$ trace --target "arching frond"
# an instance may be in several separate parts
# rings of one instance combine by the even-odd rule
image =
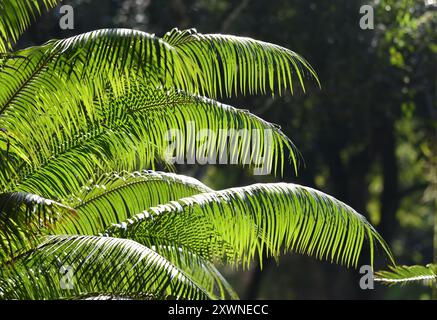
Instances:
[[[437,282],[437,265],[429,264],[425,266],[416,265],[412,266],[402,266],[390,267],[390,271],[380,271],[375,274],[375,281],[382,282],[389,285],[400,284],[405,284],[415,282],[422,282],[428,284]]]
[[[25,50],[25,56],[10,60],[9,67],[0,73],[0,126],[2,130],[0,137],[0,147],[7,152],[3,157],[6,161],[0,165],[0,185],[5,190],[11,190],[10,186],[19,182],[22,177],[29,174],[29,166],[35,168],[47,162],[46,154],[51,153],[52,158],[56,157],[68,146],[79,144],[71,141],[73,136],[81,143],[80,131],[75,131],[76,127],[82,128],[88,124],[88,132],[93,130],[93,137],[102,132],[95,133],[96,128],[92,126],[94,118],[92,103],[95,95],[85,79],[82,84],[72,78],[69,82],[63,81],[62,76],[46,71],[46,64],[49,59],[42,47]],[[50,139],[54,140],[63,139],[64,145],[52,150],[52,144],[43,144]],[[42,128],[47,128],[45,132],[41,132]],[[41,143],[37,139],[42,139]]]
[[[19,51],[7,60],[0,72],[0,139],[1,157],[5,159],[1,166],[0,179],[3,191],[10,191],[10,185],[20,183],[24,177],[32,184],[28,178],[34,170],[54,159],[65,162],[55,167],[48,165],[47,172],[40,177],[33,177],[34,182],[53,178],[57,168],[72,167],[73,163],[67,156],[59,157],[60,154],[86,140],[103,140],[107,147],[129,149],[131,155],[125,159],[131,166],[123,169],[133,170],[133,159],[138,157],[138,150],[150,155],[148,161],[134,164],[137,168],[150,166],[150,160],[158,157],[150,144],[139,145],[119,130],[109,132],[101,128],[107,124],[95,113],[95,105],[100,103],[101,96],[107,89],[109,82],[113,88],[121,88],[129,81],[153,87],[162,86],[163,90],[183,89],[190,93],[204,92],[213,95],[217,89],[211,84],[217,77],[233,83],[239,69],[238,65],[229,65],[225,72],[218,67],[215,74],[199,76],[204,71],[202,65],[186,54],[186,44],[205,46],[205,41],[198,33],[189,41],[175,41],[174,37],[169,38],[174,46],[152,35],[138,31],[121,29],[104,29],[57,41],[53,40],[44,45]],[[210,35],[207,42],[219,45],[224,57],[216,56],[217,61],[226,57],[225,46],[226,42],[234,59],[246,59],[248,63],[254,63],[253,70],[259,70],[260,74],[252,72],[250,77],[266,77],[277,71],[279,61],[289,56],[290,61],[297,58],[296,54],[283,48],[243,38]],[[80,186],[90,169],[100,168],[104,171],[117,170],[113,167],[102,168],[102,151],[99,146],[87,147],[75,151],[80,157],[81,168],[74,168]],[[66,179],[56,185],[56,191],[73,192],[78,185],[63,185],[69,181],[73,183],[75,179]],[[33,118],[43,115],[41,128],[57,118],[50,126],[52,131],[37,132]],[[23,188],[27,192],[39,192],[50,197],[55,195],[45,185],[38,190]],[[249,59],[248,50],[252,50],[258,55],[256,59]],[[268,151],[267,160],[274,154],[276,158],[280,153]],[[275,62],[269,61],[276,54],[282,58]],[[44,143],[52,140],[62,143],[56,145]],[[100,152],[100,157],[93,155],[89,156],[89,152]],[[250,80],[238,77],[240,83]],[[29,139],[28,131],[36,138]],[[284,70],[291,66],[284,62]],[[186,35],[194,36],[191,30]],[[281,143],[282,138],[274,140]],[[260,63],[267,65],[260,67]],[[263,50],[267,52],[264,57]]]
[[[238,295],[231,286],[214,265],[213,263],[200,256],[190,252],[187,248],[162,245],[153,245],[151,240],[150,248],[171,262],[177,267],[182,270],[212,297],[216,297],[222,299],[239,299]]]
[[[99,292],[111,293],[128,292],[135,294],[151,294],[160,298],[172,295],[181,298],[193,299],[208,298],[208,295],[181,271],[163,257],[142,245],[130,240],[105,237],[81,236],[57,236],[50,238],[31,253],[18,261],[12,267],[1,269],[0,288],[0,297],[4,299],[57,299],[73,297]]]
[[[11,49],[13,44],[17,41],[20,35],[30,26],[31,22],[39,16],[43,10],[47,10],[56,6],[59,0],[2,0],[0,3],[0,53],[6,52],[7,50]]]
[[[162,172],[144,171],[130,173],[126,172],[110,174],[105,174],[96,181],[92,181],[79,192],[71,196],[68,201],[69,205],[77,210],[77,215],[78,219],[72,220],[68,225],[63,224],[59,230],[54,230],[55,233],[63,232],[85,234],[97,234],[103,232],[114,223],[119,223],[128,218],[135,213],[145,210],[146,208],[200,193],[212,191],[211,189],[197,180],[186,176]]]
[[[199,34],[196,29],[180,30],[176,28],[166,34],[162,39],[173,47],[183,60],[196,61],[198,69],[195,70],[201,84],[202,94],[213,95],[217,94],[229,96],[233,94],[251,94],[259,92],[266,93],[267,90],[281,94],[283,90],[289,88],[293,93],[295,81],[299,83],[303,91],[306,89],[302,78],[306,75],[314,79],[320,84],[314,70],[306,60],[291,50],[269,43],[260,41],[245,37],[217,34]]]
[[[26,156],[19,163],[14,179],[10,179],[8,188],[43,194],[50,197],[62,198],[75,191],[90,178],[94,179],[102,172],[118,170],[134,170],[138,168],[153,167],[155,161],[159,159],[164,163],[174,156],[176,162],[190,163],[224,163],[248,165],[263,174],[281,172],[286,162],[284,149],[289,150],[296,171],[300,154],[289,139],[275,126],[246,111],[237,109],[206,98],[185,93],[132,85],[119,92],[109,91],[108,96],[100,95],[98,103],[88,99],[70,104],[53,101],[48,113],[44,104],[27,116],[27,122],[15,117],[8,132],[15,151]]]
[[[116,103],[130,106],[129,113],[132,117],[132,128],[138,128],[134,135],[141,137],[147,136],[163,153],[163,158],[173,157],[174,162],[205,164],[242,164],[255,168],[261,173],[281,173],[286,162],[284,152],[286,148],[289,152],[296,172],[300,155],[294,145],[281,131],[279,127],[266,121],[247,111],[238,109],[207,98],[182,92],[166,91],[141,87],[137,89],[131,88],[128,94],[118,99]]]
[[[137,80],[147,84],[160,84],[159,76],[166,71],[164,63],[165,59],[159,56],[160,51],[169,50],[164,43],[152,35],[133,30],[115,29],[108,29],[95,31],[61,40],[52,40],[43,45],[20,50],[7,57],[0,72],[0,119],[6,122],[7,118],[31,111],[35,101],[41,100],[45,102],[44,96],[38,96],[42,93],[48,94],[47,100],[65,93],[79,97],[84,89],[96,93],[105,89],[106,83],[94,80],[104,79],[116,81],[128,72],[137,74]],[[135,50],[146,50],[139,53]],[[80,85],[84,80],[85,86]],[[138,47],[133,48],[136,42]],[[127,54],[130,60],[125,59]],[[50,103],[45,103],[47,108]]]
[[[132,239],[146,245],[159,243],[184,247],[196,254],[211,260],[222,259],[232,262],[241,262],[247,266],[257,253],[278,257],[282,250],[309,254],[321,259],[325,259],[348,265],[356,265],[365,241],[370,249],[370,261],[373,265],[374,249],[380,246],[392,262],[392,256],[389,249],[381,237],[364,217],[347,205],[332,197],[314,189],[293,184],[277,183],[279,184],[261,184],[201,194],[171,202],[144,211],[109,229],[108,234]]]
[[[53,233],[64,233],[97,234],[115,223],[121,222],[136,212],[142,211],[146,208],[200,193],[213,191],[197,180],[186,176],[160,172],[146,171],[105,175],[97,181],[91,183],[80,192],[71,197],[68,203],[78,211],[77,219],[72,220],[67,224],[62,224],[59,229],[54,229]],[[149,247],[160,254],[186,273],[200,285],[206,291],[212,296],[215,295],[221,298],[239,298],[217,269],[208,261],[182,248],[154,243],[149,243]]]
[[[74,90],[77,82],[71,79],[87,79],[89,85],[93,85],[93,78],[103,76],[116,82],[119,76],[130,72],[137,74],[137,80],[149,85],[162,85],[167,89],[179,89],[191,93],[202,93],[212,97],[223,91],[222,87],[235,89],[225,89],[228,95],[234,91],[246,93],[246,85],[253,93],[292,86],[292,74],[297,75],[302,86],[302,73],[306,70],[315,75],[308,63],[292,51],[275,45],[247,38],[219,35],[202,35],[192,30],[184,31],[173,30],[162,39],[140,31],[125,29],[101,29],[61,40],[53,40],[40,47],[31,48],[16,52],[13,59],[8,59],[0,73],[0,116],[4,116],[6,111],[16,104],[19,110],[30,102],[23,99],[28,91],[39,92],[43,88],[49,86],[57,87],[61,82],[67,83],[63,91]]]
[[[0,194],[0,261],[7,259],[11,259],[20,252],[31,247],[42,233],[64,223],[70,219],[76,214],[75,210],[63,204],[32,194],[20,192],[13,192],[11,193]]]

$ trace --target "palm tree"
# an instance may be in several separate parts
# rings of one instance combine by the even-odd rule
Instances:
[[[217,269],[216,264],[248,267],[256,257],[271,256],[278,259],[283,252],[297,252],[349,266],[356,266],[363,247],[367,245],[372,265],[375,250],[380,247],[392,262],[390,250],[382,238],[363,216],[347,205],[328,195],[308,187],[286,183],[261,184],[215,191],[194,178],[155,170],[160,167],[173,170],[164,133],[179,129],[185,143],[170,154],[176,158],[202,150],[206,143],[193,138],[203,129],[208,129],[216,135],[207,142],[208,149],[224,152],[243,164],[254,167],[254,156],[249,149],[251,132],[261,132],[257,154],[275,174],[280,174],[287,163],[287,153],[296,172],[299,164],[299,153],[290,140],[275,126],[246,111],[223,104],[212,99],[239,94],[278,93],[299,88],[305,91],[304,78],[319,79],[307,61],[292,51],[276,45],[247,38],[174,29],[161,38],[139,31],[123,29],[98,30],[18,51],[11,51],[13,44],[35,16],[58,3],[54,0],[3,0],[0,6],[0,137],[0,296],[4,299],[123,298],[146,299],[179,298],[193,299],[238,297]],[[228,130],[249,132],[241,135],[230,151],[224,149]]]

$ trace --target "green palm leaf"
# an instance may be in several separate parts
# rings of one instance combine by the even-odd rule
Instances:
[[[127,292],[135,294],[150,294],[160,298],[172,295],[180,298],[197,299],[210,297],[180,270],[164,258],[153,251],[131,240],[104,237],[82,236],[57,236],[50,238],[28,255],[19,260],[12,267],[1,269],[2,276],[0,280],[0,297],[4,299],[51,299],[70,298],[96,292],[112,293]],[[65,270],[72,270],[71,278],[66,279]]]
[[[46,227],[46,232],[54,234],[97,234],[115,222],[119,222],[129,217],[131,213],[140,211],[145,208],[199,193],[211,191],[207,186],[192,178],[173,174],[160,172],[145,171],[140,172],[113,174],[106,174],[98,180],[84,187],[83,190],[74,195],[68,200],[68,204],[72,206],[75,213],[74,219],[66,219],[60,216],[61,222],[50,228]],[[168,246],[160,247],[159,253],[197,282],[211,297],[230,298],[238,298],[235,292],[215,267],[208,261],[185,250]],[[5,252],[5,258],[14,259],[16,255],[38,242],[21,244],[19,253],[15,249],[13,255]],[[12,243],[7,228],[2,228],[8,237],[8,245]],[[142,296],[136,296],[131,293],[130,298],[142,298]],[[29,231],[26,224],[22,229]],[[49,200],[41,199],[46,202],[52,204]],[[154,246],[149,247],[158,252]],[[61,215],[59,209],[57,214]]]
[[[76,214],[75,210],[63,204],[32,194],[20,192],[13,192],[11,193],[0,194],[0,261],[12,258],[19,253],[37,243],[37,239],[44,231],[53,229],[73,218]]]
[[[140,31],[124,29],[102,29],[61,40],[53,40],[40,47],[31,48],[16,52],[13,59],[7,59],[0,75],[0,116],[17,103],[19,111],[30,101],[24,99],[28,92],[40,92],[43,87],[58,87],[61,82],[66,82],[64,92],[76,89],[77,82],[71,79],[87,79],[91,85],[94,78],[103,76],[116,82],[120,75],[135,74],[136,81],[141,81],[149,85],[162,85],[168,89],[180,89],[192,93],[202,93],[213,97],[222,92],[221,86],[238,89],[245,93],[247,84],[251,92],[265,92],[269,89],[292,87],[292,73],[297,75],[302,86],[302,73],[305,69],[315,77],[313,69],[297,54],[287,49],[271,44],[241,37],[217,35],[203,35],[191,30],[181,32],[175,29],[162,39]],[[224,69],[219,67],[224,61],[229,61]],[[208,65],[214,69],[207,70]],[[229,96],[231,91],[225,90]],[[196,52],[200,57],[195,57]]]
[[[27,179],[34,169],[63,153],[65,146],[71,146],[84,140],[102,136],[106,147],[118,149],[124,146],[125,151],[131,150],[131,156],[124,160],[132,166],[122,168],[130,170],[140,167],[151,167],[151,159],[159,158],[154,147],[146,142],[139,148],[138,143],[129,139],[123,131],[109,132],[96,125],[95,104],[101,102],[103,92],[107,90],[108,80],[113,91],[130,83],[145,82],[149,85],[163,85],[168,88],[176,88],[187,89],[187,92],[199,92],[203,83],[217,77],[233,83],[239,66],[228,67],[223,74],[210,75],[211,79],[200,79],[198,74],[202,73],[202,66],[185,54],[187,43],[204,46],[204,40],[196,32],[196,37],[188,41],[174,43],[175,47],[151,35],[137,31],[120,29],[105,29],[57,41],[51,41],[40,47],[30,48],[16,53],[13,58],[7,59],[5,66],[0,72],[0,146],[3,158],[7,159],[1,166],[0,175],[3,191],[9,191],[12,184],[19,184],[23,178]],[[297,59],[296,54],[283,48],[243,38],[216,36],[210,35],[207,42],[223,46],[228,42],[229,49],[236,59],[248,59],[248,53],[241,49],[240,45],[262,56],[265,49],[268,53],[265,57],[249,60],[260,73],[252,74],[252,80],[275,71],[279,62],[269,63],[271,55],[278,54],[283,58],[288,55],[290,60]],[[74,173],[81,185],[91,169],[101,168],[104,172],[118,169],[101,164],[102,152],[100,146],[89,147],[79,151],[82,168],[76,168]],[[34,177],[33,182],[56,178],[53,172],[60,167],[75,167],[70,160],[62,158],[65,163],[61,166],[50,167],[44,177]],[[132,164],[138,153],[132,153],[134,149],[140,149],[149,155],[148,160],[138,163]],[[42,189],[23,188],[28,192],[40,192],[49,197],[55,196],[47,186],[41,186]],[[33,118],[43,115],[40,128],[50,128],[49,132],[43,131],[38,133],[35,129]],[[58,193],[70,179],[63,179],[55,188]],[[56,145],[43,142],[56,140],[56,136],[63,139]],[[70,193],[76,189],[78,185],[70,185],[65,187]],[[211,84],[202,86],[211,88],[201,90],[213,95]],[[278,77],[279,82],[286,86],[287,80]],[[268,66],[259,68],[260,59]],[[30,131],[37,139],[28,139]],[[241,83],[251,80],[239,77]],[[269,159],[276,151],[267,154]],[[89,152],[101,154],[89,156]],[[291,67],[284,62],[283,68]],[[222,57],[216,56],[218,62]],[[85,126],[87,130],[79,130]],[[120,159],[116,159],[115,163],[119,163]]]
[[[30,25],[32,21],[36,19],[36,17],[40,15],[43,10],[47,10],[56,6],[59,1],[55,0],[2,0],[0,3],[0,53],[5,52],[13,47],[11,46],[17,41],[19,37]]]
[[[212,262],[200,256],[193,253],[186,248],[164,245],[151,245],[150,248],[173,263],[177,267],[182,270],[212,297],[223,299],[238,299],[238,295],[224,277],[217,269]]]
[[[196,61],[197,66],[196,71],[201,83],[202,93],[208,95],[215,95],[218,91],[219,95],[245,94],[270,91],[272,93],[276,91],[281,94],[282,90],[289,88],[292,93],[294,83],[296,79],[304,92],[305,90],[303,79],[306,75],[316,80],[320,84],[315,71],[306,60],[291,50],[269,43],[260,41],[245,37],[217,34],[199,34],[196,29],[180,30],[176,28],[165,34],[163,39],[173,47],[176,48],[176,52],[185,60]]]
[[[66,232],[72,234],[76,233],[83,234],[97,234],[103,232],[114,223],[119,223],[128,218],[135,213],[146,209],[146,208],[200,193],[211,191],[211,189],[195,179],[188,177],[169,173],[148,171],[130,173],[126,172],[111,174],[106,174],[96,181],[91,182],[80,191],[70,197],[67,203],[78,212],[77,219],[70,220],[68,224],[63,224],[57,229],[53,230],[54,233]]]
[[[42,105],[31,114],[24,115],[29,120],[24,122],[18,118],[12,122],[8,131],[15,152],[26,156],[12,169],[5,168],[1,171],[6,176],[11,175],[16,178],[3,181],[5,190],[18,190],[43,194],[48,197],[61,198],[77,190],[90,179],[94,179],[105,172],[152,167],[159,158],[164,163],[168,161],[168,150],[172,143],[169,133],[177,131],[178,142],[174,157],[186,161],[185,157],[194,156],[198,159],[204,159],[217,164],[223,155],[227,163],[245,164],[266,172],[281,172],[285,164],[284,149],[289,149],[296,171],[300,154],[289,139],[275,126],[246,111],[237,109],[200,96],[193,96],[182,92],[166,91],[138,86],[130,86],[115,95],[113,90],[101,97],[98,104],[92,100],[88,103],[86,98],[80,103],[52,103],[50,112]],[[87,117],[82,117],[82,112],[86,112]]]
[[[433,264],[429,264],[425,266],[416,265],[412,266],[400,266],[390,267],[390,271],[380,271],[375,274],[375,281],[382,282],[389,285],[398,284],[405,284],[414,282],[433,283],[437,282],[437,266]]]
[[[366,239],[371,253],[370,261],[373,265],[374,250],[379,245],[392,261],[392,254],[382,238],[366,220],[353,209],[336,199],[319,191],[310,188],[292,184],[278,183],[280,184],[261,184],[250,186],[200,194],[148,209],[109,229],[107,234],[133,239],[148,246],[158,244],[173,244],[187,249],[196,254],[212,261],[224,259],[229,262],[241,262],[247,266],[257,253],[278,257],[282,250],[308,254],[321,259],[326,259],[347,265],[356,265]]]
[[[139,128],[143,132],[136,132],[137,136],[149,136],[152,143],[165,153],[169,146],[169,134],[174,133],[175,143],[175,154],[163,154],[164,158],[175,155],[175,161],[182,160],[185,164],[188,160],[183,157],[196,158],[200,164],[210,163],[215,164],[222,160],[226,163],[247,165],[251,167],[263,167],[265,172],[281,173],[285,164],[284,148],[289,151],[296,173],[300,159],[298,151],[291,141],[282,133],[278,126],[265,121],[245,110],[238,109],[201,96],[187,94],[183,92],[167,91],[140,88],[140,90],[130,90],[129,95],[124,96],[120,99],[122,104],[132,106],[128,112],[133,115],[133,123],[130,127]],[[138,122],[147,124],[138,126]],[[159,132],[164,134],[155,134]]]

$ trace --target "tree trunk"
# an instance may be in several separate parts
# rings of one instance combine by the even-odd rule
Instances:
[[[434,230],[433,247],[434,257],[433,261],[436,266],[437,264],[437,143],[432,145],[433,150],[430,156],[430,167],[431,165],[430,172],[431,170],[430,177],[430,186],[432,191],[432,195],[434,202]],[[437,282],[433,284],[432,291],[432,298],[437,301]],[[437,130],[436,132],[436,138],[437,136]]]
[[[396,146],[393,123],[387,123],[385,128],[382,130],[381,141],[381,149],[383,181],[383,192],[381,198],[381,234],[388,244],[392,246],[392,241],[395,235],[397,225],[396,212],[399,206],[398,179],[398,166],[395,152],[396,150]]]
[[[431,186],[433,191],[434,203],[434,238],[433,242],[434,254],[434,264],[437,265],[437,144],[433,144],[433,151],[431,155]],[[437,281],[434,285],[432,295],[433,299],[437,300]],[[436,131],[436,138],[437,136],[437,129]],[[436,89],[436,95],[437,93],[437,87]]]
[[[431,155],[431,167],[432,165],[431,172],[432,170],[431,179],[432,187],[434,191],[434,240],[433,244],[434,248],[434,264],[437,265],[437,143],[435,143],[431,146],[433,151]],[[437,78],[435,79],[434,98],[434,104],[437,109]],[[433,299],[437,300],[437,280],[434,285],[433,292]],[[431,116],[436,122],[435,114],[436,113],[432,113]],[[435,134],[435,138],[437,138],[437,128]]]

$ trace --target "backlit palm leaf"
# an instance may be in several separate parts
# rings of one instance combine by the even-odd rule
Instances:
[[[0,3],[0,53],[3,53],[10,49],[14,43],[18,40],[19,36],[29,27],[32,21],[36,19],[36,17],[40,15],[42,11],[55,7],[59,0],[2,0]]]
[[[0,262],[11,258],[24,250],[29,248],[36,243],[38,237],[44,232],[48,230],[52,230],[57,227],[61,230],[65,230],[60,226],[76,216],[75,210],[63,204],[32,194],[20,192],[6,193],[0,195]]]
[[[405,284],[414,282],[433,283],[437,282],[437,266],[433,264],[429,264],[425,266],[416,265],[412,266],[402,266],[390,267],[390,271],[380,271],[375,274],[375,281],[384,282],[382,283],[390,285],[397,284]]]
[[[109,234],[133,239],[148,246],[157,243],[171,243],[188,249],[192,252],[211,260],[224,259],[231,262],[241,261],[247,266],[257,253],[278,257],[282,249],[286,251],[294,251],[349,265],[356,265],[366,240],[371,254],[370,262],[373,263],[374,250],[379,245],[392,261],[391,253],[384,241],[371,225],[363,217],[350,207],[332,197],[314,189],[292,184],[279,183],[277,184],[262,184],[201,194],[171,202],[141,212],[124,222],[109,229]]]
[[[50,238],[28,255],[23,257],[12,266],[1,270],[2,276],[0,280],[0,297],[4,299],[52,299],[69,298],[95,292],[115,293],[128,292],[135,294],[151,294],[161,299],[170,295],[182,298],[205,298],[209,296],[180,270],[160,255],[142,245],[130,240],[105,237],[81,236],[57,236]],[[65,273],[71,269],[71,278]]]
[[[55,234],[66,231],[71,234],[77,233],[82,234],[97,234],[103,232],[114,223],[118,223],[128,218],[135,213],[156,205],[200,193],[211,191],[207,186],[192,178],[168,173],[148,171],[141,172],[106,174],[96,181],[91,182],[80,191],[75,194],[68,200],[68,204],[77,211],[77,215],[78,219],[70,220],[68,224],[62,224],[59,228],[54,230]]]
[[[48,197],[61,198],[78,189],[90,179],[95,179],[102,173],[110,171],[133,170],[138,168],[153,167],[155,162],[160,159],[164,163],[174,156],[186,163],[188,158],[205,159],[216,164],[224,157],[226,163],[245,164],[268,173],[281,171],[285,163],[284,149],[289,149],[296,171],[299,155],[295,147],[279,128],[247,112],[217,102],[213,100],[180,92],[156,90],[142,87],[129,87],[115,97],[113,92],[100,96],[99,103],[85,99],[72,104],[52,102],[50,112],[42,105],[26,116],[27,121],[17,118],[12,122],[8,131],[11,143],[14,147],[12,153],[25,155],[24,160],[17,156],[17,169],[3,168],[3,175],[11,178],[3,180],[5,190],[18,190],[43,194]],[[169,147],[176,142],[174,154],[168,154]],[[177,142],[171,141],[171,133],[176,131]]]
[[[46,227],[48,233],[67,234],[96,234],[103,231],[113,223],[119,222],[129,217],[130,213],[140,211],[151,206],[199,193],[212,190],[193,178],[167,173],[147,171],[105,175],[95,182],[91,182],[79,192],[70,198],[68,202],[74,209],[75,214],[74,219],[66,219],[61,216],[62,221],[50,229]],[[160,254],[186,273],[212,297],[229,298],[239,298],[216,268],[208,261],[185,250],[169,246],[160,246]],[[144,297],[130,292],[132,298],[139,299]],[[19,246],[22,252],[24,248],[29,248],[28,244]],[[156,247],[151,244],[150,248],[156,251]],[[102,298],[101,293],[97,297]],[[11,254],[8,259],[12,259]]]
[[[237,294],[227,281],[217,269],[212,262],[191,252],[186,248],[162,245],[151,245],[150,248],[167,259],[180,269],[204,289],[210,296],[222,299],[239,299]]]
[[[293,86],[296,79],[304,92],[303,76],[307,75],[318,82],[317,75],[307,61],[291,50],[273,44],[255,40],[250,38],[218,34],[200,34],[195,29],[183,30],[173,29],[162,38],[173,47],[183,60],[197,61],[196,71],[200,81],[203,94],[214,95],[217,91],[221,95],[243,94],[269,91],[273,92],[278,91],[280,95],[283,90],[289,88],[293,93]]]
[[[164,40],[143,32],[125,29],[103,29],[61,40],[53,40],[42,46],[16,52],[13,58],[7,60],[0,74],[0,115],[4,116],[7,111],[13,109],[12,113],[27,110],[32,102],[25,99],[29,92],[36,93],[47,87],[61,88],[61,92],[77,91],[77,79],[87,79],[89,85],[93,84],[93,78],[103,76],[116,82],[120,75],[135,71],[136,79],[148,85],[162,85],[168,89],[180,89],[192,93],[202,93],[213,96],[222,91],[221,87],[229,88],[236,87],[244,93],[247,85],[251,92],[256,92],[291,87],[293,73],[301,79],[304,69],[314,74],[310,66],[294,52],[278,46],[242,37],[215,35],[203,35],[192,31],[182,32],[174,30],[164,37]],[[217,67],[226,60],[226,68]],[[214,70],[206,70],[208,64]],[[216,54],[210,55],[212,49]],[[243,63],[246,69],[241,70]],[[195,52],[200,58],[194,57]],[[177,34],[184,35],[176,38]],[[102,88],[96,87],[97,92]],[[232,93],[226,89],[227,94]]]

